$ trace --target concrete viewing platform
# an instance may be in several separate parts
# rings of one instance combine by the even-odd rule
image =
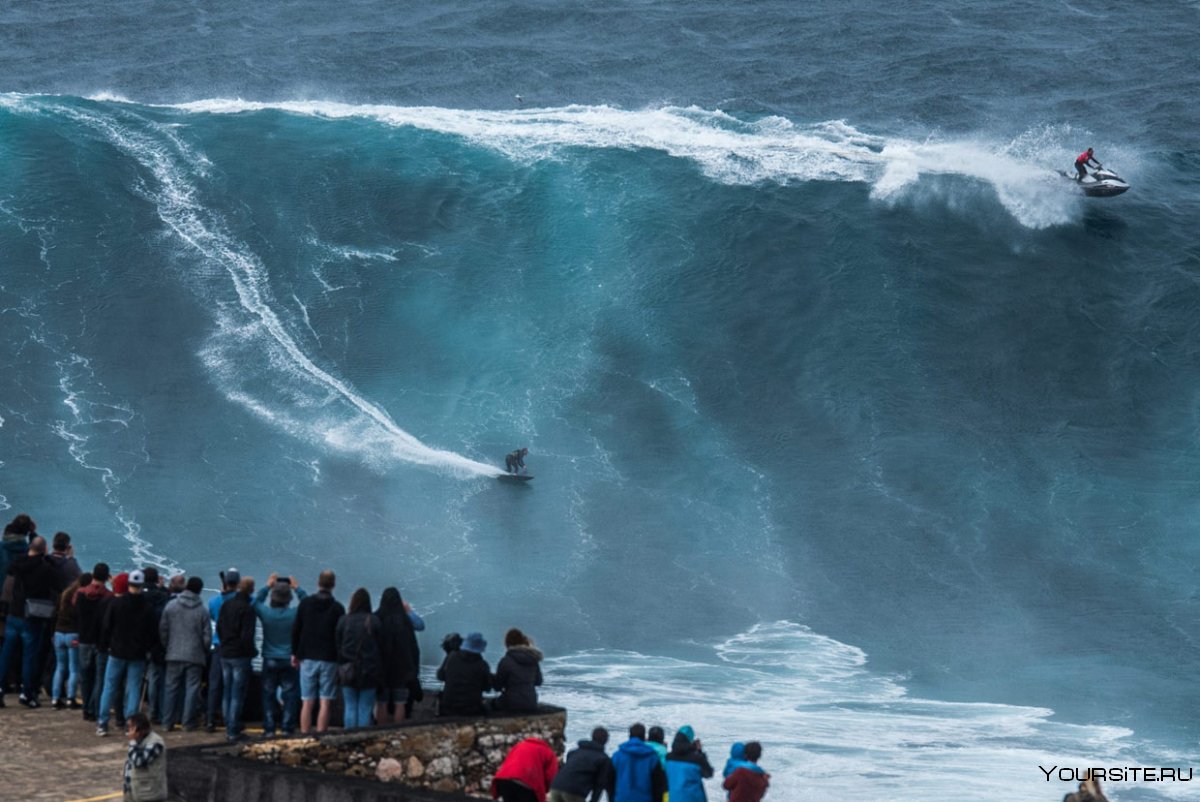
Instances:
[[[95,734],[96,724],[83,720],[79,710],[55,710],[47,705],[32,711],[18,704],[14,693],[5,696],[6,707],[0,711],[0,754],[5,755],[0,771],[0,799],[16,802],[74,802],[78,800],[100,801],[121,798],[124,765],[127,752],[125,733],[110,723],[110,736],[100,737]],[[221,744],[225,741],[223,729],[209,735],[202,729],[188,733],[178,730],[163,735],[169,754],[172,749],[201,744]]]
[[[161,733],[166,745],[170,800],[176,802],[266,802],[281,799],[318,799],[332,802],[453,802],[486,796],[491,776],[512,746],[525,737],[543,738],[561,755],[567,711],[543,704],[535,713],[494,715],[477,718],[436,718],[427,714],[401,724],[343,731],[338,728],[316,737],[297,736],[263,741],[254,737],[261,730],[247,729],[248,740],[236,745],[226,744],[223,729],[210,735],[202,731]],[[27,802],[99,802],[121,798],[127,739],[113,726],[109,737],[97,737],[94,724],[83,721],[78,711],[58,711],[46,706],[34,711],[18,705],[0,711],[0,754],[5,755],[0,775],[0,799]]]

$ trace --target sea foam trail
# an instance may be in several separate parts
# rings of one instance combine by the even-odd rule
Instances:
[[[499,111],[347,104],[317,101],[267,103],[238,100],[208,99],[168,107],[195,113],[228,114],[273,110],[330,119],[361,118],[457,136],[522,162],[553,158],[566,148],[652,149],[694,162],[709,179],[730,185],[764,182],[845,181],[871,184],[874,199],[893,202],[916,185],[922,176],[961,176],[991,184],[1004,208],[1025,227],[1038,228],[1069,222],[1077,217],[1081,202],[1076,192],[1042,163],[1008,154],[1008,144],[980,141],[926,142],[867,134],[840,120],[803,125],[775,116],[747,121],[718,110],[678,106],[629,111],[604,105]],[[1045,163],[1059,163],[1068,157],[1066,151],[1043,154]]]
[[[203,354],[207,365],[224,380],[227,397],[299,437],[341,450],[356,452],[377,463],[395,460],[435,467],[460,476],[494,476],[502,473],[496,468],[455,453],[430,447],[396,425],[384,411],[355,392],[348,384],[317,365],[294,338],[273,307],[266,268],[249,248],[225,233],[223,224],[200,203],[194,186],[172,152],[182,154],[186,163],[205,169],[208,162],[182,145],[169,130],[158,139],[141,132],[138,127],[154,130],[154,124],[139,118],[127,122],[69,107],[56,106],[51,109],[102,133],[110,142],[151,172],[158,186],[144,189],[147,196],[155,205],[162,221],[209,264],[220,266],[232,282],[241,314],[218,312],[219,331]],[[259,378],[281,367],[286,375],[277,378],[289,387],[279,396],[293,399],[293,405],[283,410],[238,387],[250,372]],[[329,414],[330,397],[353,412],[350,416]],[[267,348],[265,362],[256,372],[247,369],[247,360],[263,361],[261,350]]]
[[[874,799],[950,802],[982,796],[1032,800],[1061,798],[1072,784],[1046,778],[1038,766],[1144,766],[1144,759],[1170,762],[1155,765],[1191,766],[1195,760],[1137,742],[1129,729],[1109,726],[1083,726],[1056,721],[1050,709],[999,704],[943,702],[911,697],[898,679],[869,670],[866,653],[790,621],[763,623],[685,659],[603,650],[546,659],[543,699],[569,709],[569,737],[584,738],[596,724],[611,729],[614,747],[632,722],[665,726],[669,735],[685,723],[693,726],[718,774],[706,784],[709,799],[724,799],[720,774],[732,742],[758,740],[764,744],[763,766],[772,774],[769,799],[779,802]],[[1159,783],[1152,798],[1190,799],[1189,783]],[[1133,789],[1131,782],[1105,784],[1109,792]]]

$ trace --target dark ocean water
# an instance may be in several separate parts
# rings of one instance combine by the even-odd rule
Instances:
[[[716,757],[735,739],[763,739],[778,799],[851,799],[868,783],[901,800],[956,799],[981,777],[1023,800],[1062,795],[1037,765],[1195,765],[1197,642],[1200,301],[1199,3],[952,3],[878,9],[866,4],[440,4],[75,2],[47,8],[21,2],[0,9],[0,507],[74,534],[84,561],[153,561],[207,577],[232,564],[255,576],[339,568],[341,590],[397,584],[429,620],[428,659],[446,630],[528,628],[552,658],[546,695],[571,707],[573,730],[633,720],[695,725]],[[1134,185],[1119,199],[1085,199],[1057,174],[1087,145]],[[490,478],[506,451],[528,444],[534,483],[512,488]],[[1187,785],[1117,784],[1119,798],[1187,798]]]

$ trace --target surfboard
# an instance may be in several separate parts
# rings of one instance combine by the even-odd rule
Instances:
[[[497,477],[501,482],[517,483],[526,482],[535,478],[531,475],[525,474],[503,474]]]

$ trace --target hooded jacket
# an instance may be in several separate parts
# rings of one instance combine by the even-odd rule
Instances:
[[[678,732],[673,741],[671,751],[666,758],[665,767],[672,802],[706,802],[703,779],[713,777],[714,771],[703,752],[696,749],[694,744],[684,732]]]
[[[448,654],[442,666],[438,669],[437,678],[445,683],[441,696],[439,714],[445,716],[455,715],[468,716],[486,714],[483,702],[483,694],[491,688],[491,676],[488,665],[480,653],[460,649]]]
[[[79,589],[76,593],[75,600],[79,639],[81,644],[95,645],[99,642],[103,620],[103,610],[104,602],[112,596],[112,592],[102,583],[93,583],[84,588]]]
[[[536,796],[539,802],[545,802],[547,793],[558,770],[558,763],[556,754],[546,741],[536,738],[526,738],[515,745],[508,754],[493,778],[490,789],[493,800],[499,797],[497,780],[514,780],[528,787]]]
[[[612,802],[659,802],[667,789],[667,779],[656,751],[639,738],[632,738],[620,745],[612,757],[612,762],[615,776]]]
[[[543,680],[539,665],[543,657],[542,652],[530,645],[521,645],[509,649],[498,664],[493,683],[493,688],[501,693],[495,704],[495,709],[516,712],[536,712],[538,698],[536,687],[541,685]]]
[[[217,630],[220,640],[220,655],[222,659],[240,659],[253,658],[258,654],[255,645],[256,617],[248,594],[238,592],[221,604],[219,614]]]
[[[591,802],[600,802],[602,793],[607,791],[611,800],[613,795],[613,763],[606,754],[603,746],[591,740],[579,740],[577,748],[568,753],[564,763],[551,783],[550,788],[583,798],[591,797]]]
[[[172,599],[170,592],[165,588],[157,586],[146,586],[143,592],[155,618],[155,642],[151,649],[151,659],[157,664],[162,665],[165,661],[165,651],[158,634],[158,624],[167,605]]]
[[[158,625],[159,640],[165,649],[165,661],[205,665],[212,639],[211,619],[207,607],[196,592],[185,590],[167,604]]]
[[[329,662],[338,661],[336,635],[336,627],[339,619],[345,615],[345,608],[327,590],[320,590],[301,601],[298,608],[292,631],[292,654],[299,660],[311,660]]]

